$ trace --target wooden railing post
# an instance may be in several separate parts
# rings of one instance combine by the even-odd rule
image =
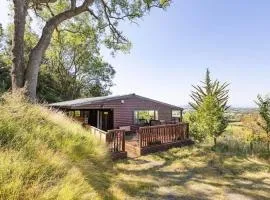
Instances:
[[[142,141],[141,130],[140,127],[137,133],[138,135],[139,144],[139,148],[143,147],[142,146]]]
[[[123,130],[122,135],[122,151],[125,151],[125,130]]]

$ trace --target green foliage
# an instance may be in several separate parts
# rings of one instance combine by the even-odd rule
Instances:
[[[188,123],[189,123],[189,127],[190,135],[195,141],[200,142],[204,141],[206,139],[207,135],[203,132],[202,133],[199,129],[199,121],[197,119],[197,112],[196,112],[192,111],[194,112],[189,112],[185,113],[183,117],[185,118],[183,120]]]
[[[200,106],[197,111],[197,119],[198,127],[199,131],[204,133],[209,136],[215,138],[222,134],[225,130],[228,124],[228,122],[224,116],[224,111],[222,107],[220,107],[217,98],[214,96],[209,96],[211,95],[204,97],[204,100]]]
[[[100,47],[104,46],[110,49],[113,55],[116,51],[128,52],[131,47],[130,42],[119,28],[120,23],[126,21],[135,22],[146,14],[153,8],[165,8],[170,5],[170,0],[125,0],[95,1],[85,0],[79,1],[73,0],[69,1],[49,0],[33,0],[31,1],[13,2],[14,8],[18,5],[23,4],[27,11],[26,21],[26,30],[24,37],[25,46],[24,51],[25,58],[24,59],[26,69],[19,70],[22,75],[25,71],[24,77],[20,78],[20,88],[27,82],[26,86],[27,94],[31,94],[32,98],[36,98],[36,86],[39,99],[50,102],[52,101],[67,100],[87,96],[100,96],[110,94],[110,87],[113,85],[112,80],[115,72],[113,68],[110,64],[105,62],[100,54]],[[36,81],[38,74],[31,70],[33,67],[39,71],[40,79],[37,86]],[[22,15],[22,22],[14,21],[13,27],[19,24],[25,23]],[[33,25],[33,21],[38,22],[38,27]],[[32,31],[32,29],[37,30],[38,35]],[[19,58],[24,56],[12,55]],[[42,54],[35,54],[36,50]],[[16,69],[13,73],[19,73]],[[21,77],[14,74],[13,77]],[[40,62],[42,56],[44,59]],[[16,9],[12,10],[16,13]],[[39,62],[31,62],[34,60]],[[13,81],[14,85],[17,82]]]
[[[227,106],[228,98],[228,84],[226,83],[221,84],[218,80],[212,81],[210,77],[210,73],[207,68],[205,80],[203,83],[203,86],[193,86],[194,90],[191,96],[194,101],[189,103],[195,111],[191,118],[191,122],[193,127],[195,138],[198,138],[198,140],[202,140],[208,136],[213,137],[216,145],[216,138],[222,134],[228,125],[228,121],[225,116],[225,112],[229,107]]]
[[[256,103],[257,104],[259,108],[259,112],[261,116],[265,123],[263,124],[259,124],[264,131],[268,133],[269,131],[270,133],[270,97],[266,96],[264,99],[262,96],[258,95]]]
[[[263,121],[258,125],[264,130],[267,135],[267,137],[265,138],[268,143],[268,151],[270,151],[270,98],[269,96],[263,97],[259,95],[258,94],[256,104],[258,105],[259,109],[259,113]]]
[[[192,91],[191,97],[193,101],[189,103],[191,107],[195,110],[197,110],[201,105],[204,100],[205,97],[210,95],[215,97],[216,98],[219,105],[223,110],[227,110],[229,107],[227,106],[228,98],[228,94],[229,90],[226,88],[230,85],[229,84],[225,82],[226,83],[221,84],[218,80],[212,81],[210,77],[210,73],[209,69],[207,69],[206,74],[205,81],[201,83],[204,85],[200,86],[198,85],[196,86],[192,85],[192,86],[194,89],[194,91]]]
[[[251,142],[260,140],[261,134],[263,131],[261,127],[259,126],[261,119],[260,115],[257,113],[247,113],[249,114],[244,114],[241,119],[241,124],[246,128],[250,130],[252,134],[249,134],[247,138],[247,140]]]
[[[99,35],[100,37],[99,43],[106,46],[109,49],[111,49],[113,54],[118,51],[128,52],[131,47],[131,43],[119,28],[119,25],[123,22],[130,21],[128,22],[137,23],[137,20],[141,18],[146,14],[153,8],[161,8],[163,9],[169,6],[171,1],[169,0],[130,0],[112,0],[108,1],[95,1],[93,5],[89,7],[89,11],[77,16],[72,18],[75,19],[84,15],[84,21],[86,25],[93,29],[95,33]],[[35,4],[33,7],[37,15],[36,16],[42,21],[47,21],[53,17],[65,11],[70,9],[72,5],[71,1],[58,1],[48,4]],[[77,29],[78,34],[80,29]],[[68,23],[67,21],[62,24]]]
[[[115,72],[114,68],[103,60],[100,54],[99,43],[100,39],[98,33],[96,33],[91,24],[86,18],[86,15],[82,15],[75,18],[71,21],[63,24],[59,27],[59,31],[55,32],[51,43],[42,61],[39,74],[39,79],[37,89],[37,96],[40,101],[53,102],[75,99],[75,98],[95,96],[102,96],[110,94],[110,89],[113,84],[112,82]],[[3,42],[3,48],[1,49],[0,60],[0,75],[1,79],[0,86],[0,91],[5,92],[10,88],[11,82],[9,74],[11,62],[11,57],[9,54],[11,47],[11,38],[13,27],[9,26],[8,30],[4,39],[9,42]],[[29,19],[28,19],[24,38],[25,36],[25,59],[27,62],[29,53],[38,41],[38,36],[31,28]]]
[[[74,99],[79,97],[102,96],[110,94],[110,89],[113,84],[111,79],[114,77],[115,71],[111,65],[103,61],[102,57],[100,56],[98,43],[100,39],[98,35],[92,27],[90,22],[87,22],[86,15],[76,16],[72,22],[66,23],[59,27],[59,32],[55,32],[50,46],[47,51],[41,68],[38,86],[38,98],[51,102]]]
[[[9,73],[10,75],[10,68],[8,63],[8,59],[7,58],[5,49],[6,45],[6,38],[3,31],[2,25],[0,23],[0,94],[1,94],[9,89],[11,85],[11,79]]]
[[[0,199],[86,199],[103,199],[110,184],[110,173],[111,163],[104,144],[98,141],[86,130],[61,113],[57,113],[42,106],[30,104],[25,101],[21,95],[17,94],[6,95],[1,99],[0,108],[1,112],[0,119]]]
[[[11,84],[10,71],[9,67],[8,67],[2,58],[1,54],[0,57],[0,94],[4,93],[6,91],[10,88]]]

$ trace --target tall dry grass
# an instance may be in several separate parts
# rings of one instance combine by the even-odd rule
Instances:
[[[0,200],[15,199],[98,199],[103,199],[110,195],[107,191],[110,185],[110,171],[112,163],[109,158],[105,145],[96,140],[89,132],[63,114],[49,109],[41,105],[28,103],[20,93],[15,94],[6,94],[1,97],[0,108]]]

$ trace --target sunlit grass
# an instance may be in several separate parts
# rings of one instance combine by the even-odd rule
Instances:
[[[193,146],[194,147],[175,148],[165,152],[157,153],[137,158],[124,161],[118,161],[114,168],[119,172],[110,189],[118,199],[268,199],[270,195],[270,162],[266,160],[249,156],[245,157],[232,154],[219,153],[211,150],[210,146],[199,147]]]

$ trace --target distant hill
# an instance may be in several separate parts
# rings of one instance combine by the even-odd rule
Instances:
[[[229,110],[229,112],[238,113],[247,113],[256,112],[259,110],[257,108],[247,107],[231,107]]]
[[[258,110],[257,108],[253,107],[230,107],[228,110],[228,112],[233,113],[246,113],[257,112]],[[187,105],[185,105],[181,107],[184,108],[184,112],[188,112],[193,110],[191,106]]]

